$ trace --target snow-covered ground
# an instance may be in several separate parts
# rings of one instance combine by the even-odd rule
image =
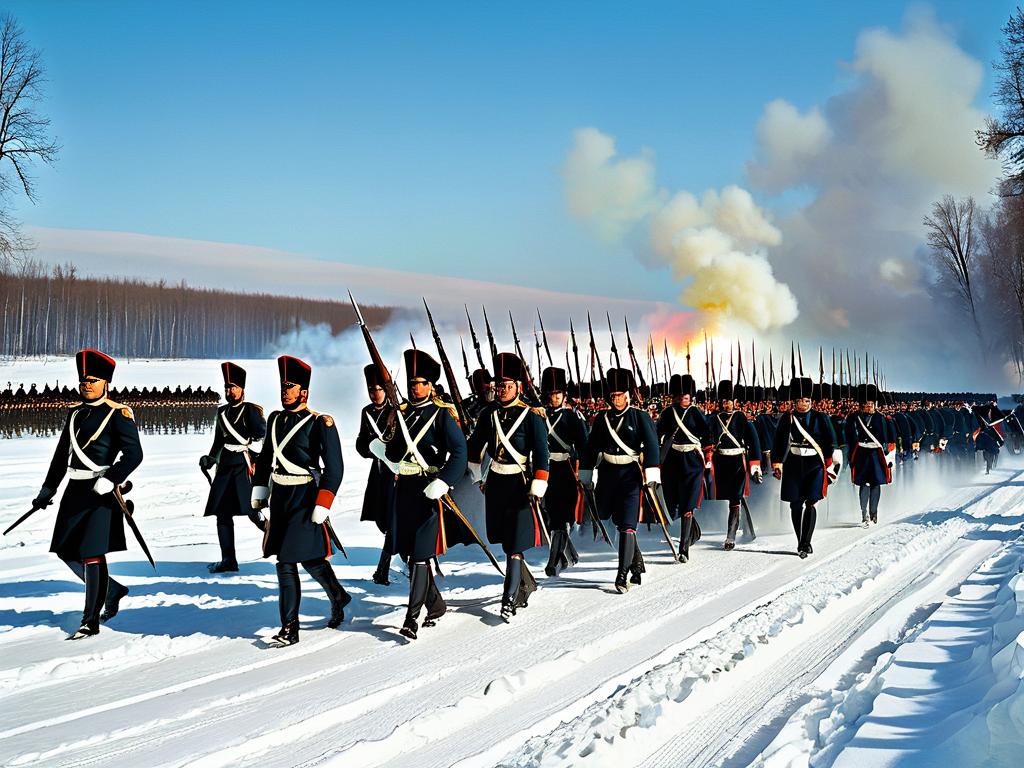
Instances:
[[[799,560],[777,501],[778,484],[768,479],[753,507],[761,535],[730,553],[722,551],[718,503],[698,513],[706,531],[689,565],[672,564],[657,531],[640,531],[648,566],[642,585],[621,596],[612,591],[614,552],[580,536],[581,564],[555,580],[541,576],[546,551],[535,549],[530,558],[541,589],[509,626],[499,621],[500,578],[477,550],[456,546],[442,562],[449,614],[412,644],[399,637],[407,589],[397,560],[390,588],[370,581],[382,539],[373,526],[357,520],[367,465],[355,455],[348,425],[359,400],[327,396],[318,407],[340,415],[347,472],[332,517],[350,555],[334,564],[354,598],[341,631],[324,628],[328,605],[321,589],[304,576],[301,643],[287,649],[268,649],[262,640],[278,628],[274,564],[259,558],[259,533],[243,519],[236,522],[241,573],[214,577],[204,566],[218,557],[213,522],[201,516],[207,486],[195,463],[208,446],[209,435],[145,436],[146,461],[133,479],[137,517],[158,562],[155,573],[135,546],[111,558],[113,574],[132,589],[119,614],[96,638],[70,644],[62,639],[81,618],[82,586],[47,549],[53,511],[40,511],[0,543],[0,765],[204,766],[391,765],[881,765],[1015,764],[1021,750],[1023,641],[1020,527],[1024,519],[1024,474],[1007,460],[992,474],[953,475],[926,455],[883,494],[880,526],[862,530],[847,475],[829,496],[809,560]],[[40,485],[55,439],[0,440],[0,519],[5,525],[24,510]],[[217,366],[202,362],[120,366],[121,384],[218,384]],[[358,369],[348,365],[321,372],[327,394],[361,390]],[[249,395],[270,405],[275,383],[273,362],[253,366],[270,385]],[[20,380],[44,382],[37,372],[19,364]]]

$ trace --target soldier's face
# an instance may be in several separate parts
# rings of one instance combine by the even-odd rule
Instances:
[[[691,396],[688,394],[683,394],[679,399],[679,405],[685,408],[690,406],[691,402]]]
[[[308,390],[301,389],[299,385],[286,382],[281,386],[281,402],[283,407],[288,408],[292,408],[299,405],[304,402],[308,396]]]
[[[869,401],[863,404],[862,408],[865,413],[871,414],[875,412],[876,407],[876,403],[873,401]]]
[[[794,408],[799,413],[807,413],[811,408],[812,402],[810,398],[801,398],[794,400]]]
[[[505,380],[494,383],[497,400],[502,403],[511,402],[516,396],[518,392],[518,385],[517,381]]]
[[[561,407],[565,401],[565,392],[551,392],[548,396],[548,403],[550,407],[557,408]]]
[[[103,397],[107,383],[105,380],[90,376],[88,376],[80,380],[79,385],[79,390],[83,399],[87,401],[94,401]]]
[[[417,378],[408,381],[409,390],[409,397],[412,402],[421,402],[430,395],[431,384],[428,380],[421,378]]]
[[[610,404],[612,408],[618,411],[625,409],[628,405],[628,394],[624,392],[612,392],[610,395]]]
[[[225,388],[225,396],[228,402],[235,403],[239,402],[243,396],[243,391],[238,385],[227,385]]]
[[[382,405],[385,400],[385,390],[378,385],[368,386],[368,395],[371,403],[378,406]]]
[[[720,404],[720,408],[723,412],[728,413],[732,412],[734,408],[734,400],[723,400]]]

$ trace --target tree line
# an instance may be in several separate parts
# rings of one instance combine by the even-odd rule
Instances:
[[[334,335],[355,323],[355,312],[347,302],[190,287],[184,281],[174,285],[130,279],[80,277],[71,263],[49,268],[32,259],[0,264],[0,357],[67,355],[91,346],[117,357],[170,358],[245,358],[262,356],[279,337],[307,325],[327,324]],[[363,307],[364,318],[371,327],[384,324],[392,311],[388,307]]]

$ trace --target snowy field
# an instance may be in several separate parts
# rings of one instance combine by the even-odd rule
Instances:
[[[362,387],[359,369],[341,357],[330,367],[314,369],[311,405],[337,416],[347,468],[332,518],[350,556],[334,564],[354,599],[341,630],[326,630],[327,597],[304,573],[300,644],[269,650],[263,641],[278,628],[275,566],[259,557],[259,533],[243,519],[236,523],[241,573],[211,576],[205,565],[219,558],[213,521],[201,517],[207,485],[196,463],[211,435],[142,436],[146,460],[133,478],[137,518],[158,562],[154,573],[135,544],[111,558],[111,573],[131,588],[119,615],[94,638],[70,644],[62,638],[77,627],[84,597],[81,583],[47,550],[54,512],[41,510],[0,544],[0,766],[142,766],[490,766],[716,766],[1019,765],[1024,743],[1024,582],[1019,575],[1024,558],[1024,472],[1008,456],[994,473],[951,474],[926,455],[883,493],[879,526],[863,530],[846,473],[822,507],[812,558],[801,561],[769,478],[752,504],[759,535],[730,553],[721,550],[722,504],[710,503],[697,515],[706,529],[689,565],[673,564],[657,530],[639,532],[648,567],[643,584],[624,595],[613,593],[614,552],[577,534],[582,562],[558,579],[543,578],[544,549],[529,556],[541,588],[509,626],[499,620],[501,579],[477,549],[455,547],[442,561],[449,614],[412,644],[399,637],[407,589],[397,558],[389,588],[371,582],[382,536],[357,516],[368,464],[354,454],[351,427]],[[43,478],[56,438],[0,441],[0,519],[5,526],[28,507]],[[216,361],[134,362],[118,366],[117,385],[219,385]],[[0,365],[0,377],[27,384],[74,380],[73,363]],[[273,361],[250,365],[249,399],[273,406],[277,382]]]

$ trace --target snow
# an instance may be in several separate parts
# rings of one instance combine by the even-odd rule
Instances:
[[[924,765],[944,754],[946,764],[1013,765],[1024,729],[1021,561],[1024,475],[1015,467],[956,475],[927,455],[883,493],[880,525],[864,530],[845,474],[821,514],[812,558],[800,561],[772,479],[755,491],[752,507],[760,536],[731,553],[721,551],[721,504],[712,504],[698,514],[706,533],[689,565],[672,564],[658,530],[639,532],[648,567],[642,585],[621,596],[612,590],[614,551],[587,535],[575,537],[582,562],[557,579],[543,578],[544,549],[529,555],[541,589],[508,626],[498,619],[501,579],[478,549],[455,547],[442,561],[449,614],[412,644],[399,637],[407,589],[397,559],[389,588],[371,582],[382,538],[373,525],[357,521],[367,466],[352,450],[352,421],[362,384],[358,367],[340,354],[336,365],[315,370],[313,406],[336,415],[342,431],[346,475],[332,517],[351,559],[333,559],[339,576],[354,597],[341,631],[324,628],[329,606],[321,589],[304,574],[300,644],[271,650],[262,641],[279,627],[274,563],[259,558],[260,533],[242,518],[235,522],[241,572],[211,576],[204,565],[219,558],[213,522],[202,517],[207,483],[195,465],[210,435],[143,435],[145,462],[133,478],[137,518],[158,563],[154,572],[135,545],[111,558],[111,572],[132,589],[117,617],[97,637],[71,644],[62,640],[81,617],[82,585],[47,549],[53,511],[38,512],[0,544],[0,765],[204,766],[393,765],[441,766],[526,765]],[[55,439],[26,438],[0,442],[0,519],[8,522],[26,510],[42,480]],[[135,361],[118,367],[119,385],[217,385],[215,361]],[[43,383],[67,376],[68,363],[19,363],[0,372],[15,381]],[[277,382],[273,360],[249,364],[251,398],[272,405]]]

